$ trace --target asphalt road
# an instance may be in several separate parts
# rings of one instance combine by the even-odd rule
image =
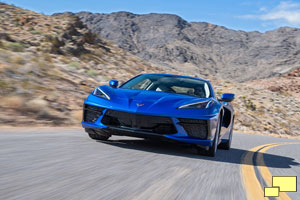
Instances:
[[[234,133],[232,150],[218,150],[216,158],[197,155],[195,149],[189,146],[160,142],[147,141],[140,139],[125,137],[113,137],[107,142],[100,142],[90,139],[82,129],[21,129],[0,129],[0,200],[20,199],[25,200],[42,200],[51,199],[55,200],[80,199],[100,199],[109,200],[134,199],[138,200],[149,199],[189,199],[193,200],[202,199],[212,200],[217,199],[246,199],[246,192],[242,182],[241,163],[242,156],[254,147],[264,144],[283,142],[299,142],[299,140],[290,140],[256,135],[240,134]],[[299,188],[300,164],[300,144],[290,144],[271,148],[264,153],[264,160],[272,175],[298,176],[298,188]],[[299,189],[297,193],[287,193],[291,199],[300,199]]]

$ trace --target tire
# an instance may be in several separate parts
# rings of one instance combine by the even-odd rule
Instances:
[[[91,139],[97,140],[106,141],[108,140],[110,136],[106,135],[102,135],[102,134],[95,131],[91,129],[86,129],[86,131]]]
[[[229,150],[230,150],[232,141],[232,137],[233,127],[234,121],[233,121],[230,129],[229,138],[225,143],[221,143],[219,146],[220,149]]]
[[[221,125],[221,121],[220,119],[222,118],[219,118],[216,131],[215,136],[213,142],[213,146],[209,147],[209,149],[207,151],[207,155],[211,157],[215,157],[218,145],[219,136]]]
[[[96,133],[97,134],[92,134],[88,133],[88,134],[91,139],[98,140],[106,141],[110,138],[109,137],[100,135]]]

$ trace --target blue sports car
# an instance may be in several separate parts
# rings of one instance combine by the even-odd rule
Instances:
[[[84,103],[82,125],[91,138],[97,140],[106,140],[113,135],[130,136],[144,138],[165,139],[194,144],[197,149],[202,153],[204,148],[209,156],[215,156],[218,147],[229,150],[231,145],[234,116],[234,110],[230,102],[234,99],[234,94],[228,93],[224,93],[220,99],[216,99],[214,91],[209,81],[199,78],[184,76],[165,74],[141,74],[124,83],[119,88],[117,80],[110,80],[109,85],[103,85],[96,88],[88,97]]]

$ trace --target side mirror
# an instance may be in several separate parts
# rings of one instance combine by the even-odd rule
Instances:
[[[235,96],[235,94],[231,93],[225,93],[221,95],[221,101],[230,102],[233,100],[234,100]]]
[[[113,88],[117,88],[118,86],[118,81],[116,80],[110,80],[109,82],[109,86]]]

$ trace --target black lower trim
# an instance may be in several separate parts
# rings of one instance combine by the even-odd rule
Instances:
[[[114,135],[126,136],[142,138],[157,138],[163,140],[169,140],[166,138],[162,136],[164,135],[152,133],[139,130],[130,129],[124,128],[112,127],[108,127],[110,128],[103,129],[101,129],[109,134]]]

